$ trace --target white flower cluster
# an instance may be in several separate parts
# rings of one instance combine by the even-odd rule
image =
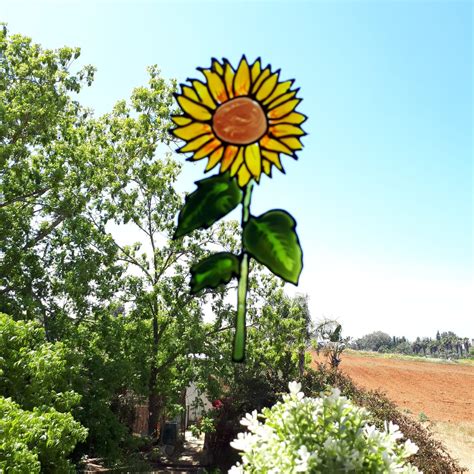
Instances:
[[[330,393],[316,398],[305,397],[298,382],[290,382],[289,387],[290,393],[283,396],[283,402],[279,402],[272,407],[263,410],[261,415],[254,411],[243,418],[240,423],[248,428],[247,432],[240,434],[230,445],[241,452],[242,460],[230,469],[230,474],[249,473],[288,474],[302,472],[315,474],[336,473],[419,473],[418,469],[408,463],[407,459],[418,451],[418,447],[409,440],[402,444],[398,440],[404,436],[393,422],[386,423],[384,431],[379,431],[369,423],[369,412],[363,408],[357,407],[336,388],[332,389]]]

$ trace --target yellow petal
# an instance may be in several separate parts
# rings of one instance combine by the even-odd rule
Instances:
[[[227,62],[226,63],[225,68],[224,79],[228,96],[229,98],[233,98],[234,96],[233,84],[235,73],[231,65]]]
[[[260,75],[261,71],[261,63],[260,59],[257,59],[254,63],[251,68],[251,77],[252,83],[255,83],[256,80],[259,75]]]
[[[273,91],[278,81],[279,73],[273,73],[269,78],[264,81],[258,90],[256,96],[257,100],[262,101],[266,99]]]
[[[176,125],[180,126],[190,124],[192,121],[192,119],[188,117],[180,116],[172,116],[171,119]]]
[[[260,145],[264,148],[270,151],[281,152],[287,154],[292,155],[292,151],[284,144],[278,140],[273,138],[271,138],[267,135],[265,135],[260,141]]]
[[[288,123],[295,124],[297,125],[302,123],[306,120],[306,116],[300,113],[296,112],[293,112],[288,115],[282,118],[274,120],[270,120],[270,125],[281,123]]]
[[[252,92],[255,93],[258,89],[264,80],[268,78],[269,75],[270,77],[270,68],[266,68],[259,76],[256,80],[252,88]]]
[[[221,161],[221,165],[220,172],[223,173],[229,168],[237,154],[239,150],[239,147],[232,145],[228,145],[225,150],[224,155]]]
[[[213,58],[212,59],[212,70],[221,76],[223,76],[224,70],[222,65],[217,59]]]
[[[197,138],[193,140],[187,144],[183,147],[179,149],[179,152],[185,153],[186,152],[190,152],[194,151],[198,149],[203,145],[214,137],[213,134],[207,134],[209,135],[204,135]]]
[[[218,139],[214,139],[209,142],[204,145],[204,146],[194,153],[193,158],[194,160],[198,160],[208,156],[215,150],[223,144]]]
[[[189,125],[183,127],[175,128],[172,132],[175,136],[184,140],[188,141],[206,133],[208,133],[212,130],[210,125],[199,122],[194,122]]]
[[[275,99],[268,105],[268,109],[270,110],[287,101],[295,96],[298,91],[294,89],[294,91],[289,92],[280,96]]]
[[[283,170],[283,168],[278,153],[262,149],[261,152],[263,157],[278,168],[278,169]]]
[[[242,57],[234,79],[234,95],[237,96],[248,95],[250,88],[250,73],[249,66],[245,57]]]
[[[297,151],[295,150],[300,150],[304,147],[303,146],[300,140],[296,137],[282,137],[284,138],[280,138],[280,141],[284,143],[286,145],[291,149]]]
[[[299,126],[283,123],[275,125],[271,126],[269,130],[273,136],[277,137],[296,136],[300,136],[306,134]]]
[[[228,100],[227,92],[226,91],[225,86],[220,76],[216,73],[208,70],[204,70],[203,73],[206,77],[208,83],[208,87],[211,94],[215,100],[219,103],[224,102]]]
[[[271,119],[277,119],[283,117],[287,115],[291,112],[293,111],[300,101],[300,99],[293,99],[288,101],[269,111],[268,116]]]
[[[200,105],[184,96],[181,95],[176,97],[179,104],[184,111],[186,113],[197,120],[204,121],[212,119],[212,115],[208,109],[201,105]]]
[[[280,82],[276,87],[272,94],[263,102],[264,105],[268,104],[274,100],[288,91],[291,86],[293,82],[294,81],[287,81],[283,82]]]
[[[238,174],[238,183],[240,187],[243,187],[247,185],[251,178],[251,175],[244,163],[240,168]]]
[[[199,102],[199,98],[195,91],[191,87],[182,85],[182,91],[185,96],[193,100],[194,101]]]
[[[244,160],[244,149],[243,147],[239,147],[239,149],[238,153],[233,162],[230,169],[230,174],[231,176],[235,176],[238,171]]]
[[[212,109],[216,109],[216,105],[210,94],[209,90],[206,84],[202,83],[201,81],[195,80],[192,83],[194,88],[197,92],[199,96],[202,103]]]
[[[259,143],[254,143],[245,147],[245,163],[247,167],[250,172],[256,179],[258,181],[260,177],[262,168],[260,150]]]
[[[272,166],[270,162],[264,159],[263,161],[262,159],[262,166],[264,173],[268,175],[269,176],[271,176],[271,168]]]
[[[222,157],[224,151],[224,147],[222,146],[220,147],[214,151],[212,153],[209,158],[209,160],[205,169],[206,172],[210,170],[215,167]]]

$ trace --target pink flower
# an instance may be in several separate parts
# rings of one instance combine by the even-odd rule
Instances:
[[[221,409],[224,405],[222,401],[220,400],[215,400],[212,402],[212,406],[216,409]]]

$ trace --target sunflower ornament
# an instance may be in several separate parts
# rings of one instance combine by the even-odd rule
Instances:
[[[281,160],[283,154],[296,159],[296,152],[302,149],[301,137],[306,134],[301,127],[307,116],[295,110],[302,99],[296,97],[299,89],[293,87],[293,80],[281,81],[279,70],[273,72],[270,66],[263,67],[259,58],[251,66],[243,55],[237,68],[233,68],[229,61],[212,59],[210,68],[199,68],[205,80],[189,79],[175,96],[183,114],[171,117],[175,125],[171,134],[186,143],[177,151],[189,155],[188,161],[207,159],[206,172],[218,167],[219,173],[196,182],[197,189],[187,197],[179,215],[175,238],[180,238],[197,229],[206,229],[233,210],[237,205],[242,204],[242,247],[239,256],[228,252],[215,253],[191,267],[191,293],[228,283],[234,277],[238,279],[236,329],[234,339],[233,360],[240,363],[245,359],[246,315],[246,300],[250,257],[255,259],[287,282],[297,284],[302,268],[302,251],[296,231],[296,222],[290,214],[283,210],[271,210],[260,216],[253,216],[250,212],[252,189],[255,182],[259,184],[263,173],[271,177],[273,166],[284,173]]]

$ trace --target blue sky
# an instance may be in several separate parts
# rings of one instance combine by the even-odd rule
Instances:
[[[258,56],[282,71],[282,78],[295,78],[304,99],[299,109],[310,118],[304,125],[309,134],[299,160],[284,159],[285,174],[264,180],[254,193],[252,210],[256,215],[273,207],[286,209],[296,217],[305,257],[305,267],[298,290],[309,293],[313,317],[338,317],[349,334],[357,336],[378,328],[400,336],[433,335],[437,329],[450,330],[474,337],[473,270],[472,37],[473,7],[470,1],[376,1],[369,2],[335,1],[188,2],[170,1],[0,1],[1,20],[9,23],[10,31],[28,35],[46,47],[81,46],[81,63],[90,63],[99,68],[93,86],[82,95],[82,101],[100,113],[109,110],[115,101],[129,96],[133,87],[146,83],[146,65],[158,64],[164,76],[181,81],[198,75],[194,68],[208,65],[211,57],[227,57],[235,64],[244,52],[251,61]],[[180,187],[189,191],[202,175],[203,166],[186,163]]]

